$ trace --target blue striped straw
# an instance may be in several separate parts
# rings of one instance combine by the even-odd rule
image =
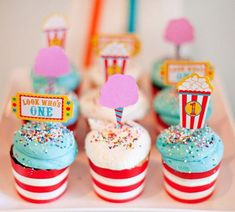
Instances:
[[[117,124],[117,128],[121,128],[122,124],[121,119],[122,121],[123,107],[118,107],[120,108],[116,108],[115,111],[116,118]]]

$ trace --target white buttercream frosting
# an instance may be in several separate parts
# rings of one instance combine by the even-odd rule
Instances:
[[[104,56],[123,56],[127,57],[129,54],[127,50],[123,44],[122,43],[114,42],[108,45],[101,51],[101,55]]]
[[[66,29],[67,27],[67,23],[65,17],[61,15],[56,14],[48,18],[45,22],[43,26],[43,30],[58,29]]]
[[[104,168],[116,170],[128,169],[133,168],[138,165],[142,163],[147,158],[150,151],[151,145],[151,141],[150,136],[146,129],[140,125],[134,122],[127,122],[120,128],[116,128],[116,123],[110,123],[106,125],[102,125],[88,133],[85,140],[85,147],[88,158],[97,166]]]
[[[203,78],[196,75],[192,76],[194,77],[188,78],[178,87],[178,90],[197,91],[206,92],[211,92],[212,90],[209,84],[206,80],[206,78]]]
[[[95,85],[100,86],[104,84],[105,80],[105,74],[103,61],[101,59],[100,63],[97,64],[91,67],[88,73],[91,80]],[[142,68],[133,62],[131,61],[133,60],[128,60],[126,65],[125,74],[130,75],[136,79],[138,81],[140,78],[143,72]]]
[[[92,118],[104,120],[115,121],[116,119],[114,110],[103,106],[99,104],[100,89],[92,89],[83,94],[80,99],[81,110],[81,114],[87,118]],[[145,116],[149,109],[149,104],[147,99],[144,94],[140,91],[139,92],[139,97],[137,103],[133,105],[124,108],[122,120],[124,121],[129,120],[139,120],[143,118]]]

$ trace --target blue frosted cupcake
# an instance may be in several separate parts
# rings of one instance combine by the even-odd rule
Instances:
[[[11,152],[12,165],[13,169],[13,173],[16,183],[16,189],[20,196],[27,201],[38,203],[44,203],[52,201],[61,196],[65,191],[67,187],[67,180],[69,171],[69,167],[75,160],[78,152],[77,145],[73,133],[60,123],[56,123],[28,122],[15,132]]]
[[[223,144],[220,138],[210,127],[206,126],[204,128],[193,130],[182,128],[178,125],[172,126],[162,132],[157,139],[156,145],[162,157],[164,181],[166,191],[171,196],[177,200],[188,203],[193,203],[200,202],[211,196],[214,190],[216,180],[218,176],[224,149]]]
[[[78,123],[78,119],[79,115],[80,107],[77,96],[72,92],[68,92],[64,89],[61,87],[59,87],[54,85],[50,88],[50,90],[48,86],[41,87],[41,88],[37,90],[37,93],[46,94],[52,94],[67,95],[69,99],[70,100],[72,101],[74,105],[73,108],[73,114],[72,118],[70,118],[67,122],[63,123],[67,128],[73,131],[75,131],[76,128]]]
[[[158,120],[161,124],[163,127],[167,127],[171,125],[175,125],[179,124],[180,120],[179,104],[179,100],[178,93],[174,88],[165,88],[157,94],[158,95],[154,98],[153,107],[154,105],[154,110],[156,114]],[[212,105],[210,101],[208,108],[206,116],[206,119],[209,119],[212,114]]]
[[[81,79],[80,75],[75,66],[71,64],[71,68],[68,74],[64,75],[61,76],[55,79],[55,85],[59,87],[61,87],[68,91],[72,91],[78,94],[79,92],[80,83]],[[33,89],[37,92],[41,87],[46,86],[48,85],[48,81],[45,77],[36,75],[34,71],[32,69],[31,75],[33,87]]]

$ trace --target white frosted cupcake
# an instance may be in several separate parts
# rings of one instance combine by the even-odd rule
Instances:
[[[99,102],[100,90],[98,89],[92,89],[82,95],[80,99],[81,111],[82,115],[87,118],[93,118],[103,120],[115,121],[115,111],[112,109],[105,107],[101,106]],[[126,121],[135,120],[140,120],[144,118],[147,113],[149,109],[149,104],[147,99],[144,94],[140,91],[139,92],[139,97],[137,103],[133,105],[124,108],[122,120]]]
[[[85,147],[89,162],[92,179],[95,192],[98,196],[105,200],[113,202],[124,202],[132,200],[139,196],[143,190],[148,163],[149,153],[150,153],[151,141],[149,133],[140,125],[134,122],[125,122],[121,128],[117,128],[116,123],[110,123],[106,125],[102,124],[99,120],[93,127],[92,131],[88,133],[85,142]]]

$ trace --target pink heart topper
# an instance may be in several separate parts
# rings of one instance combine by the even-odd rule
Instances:
[[[35,63],[34,69],[36,74],[40,76],[42,76],[50,78],[55,78],[68,73],[70,68],[69,61],[64,51],[61,47],[55,46],[47,48],[41,48],[36,58]]]
[[[181,45],[181,44],[193,41],[194,37],[194,30],[192,24],[185,18],[182,18],[178,19],[173,19],[169,22],[165,31],[165,35],[164,36],[166,40],[175,44],[176,45]]]
[[[114,109],[127,106],[132,105],[136,103],[138,99],[138,87],[134,78],[128,75],[116,74],[109,77],[106,83],[102,86],[101,90],[100,99],[100,104],[106,107],[112,108]]]

